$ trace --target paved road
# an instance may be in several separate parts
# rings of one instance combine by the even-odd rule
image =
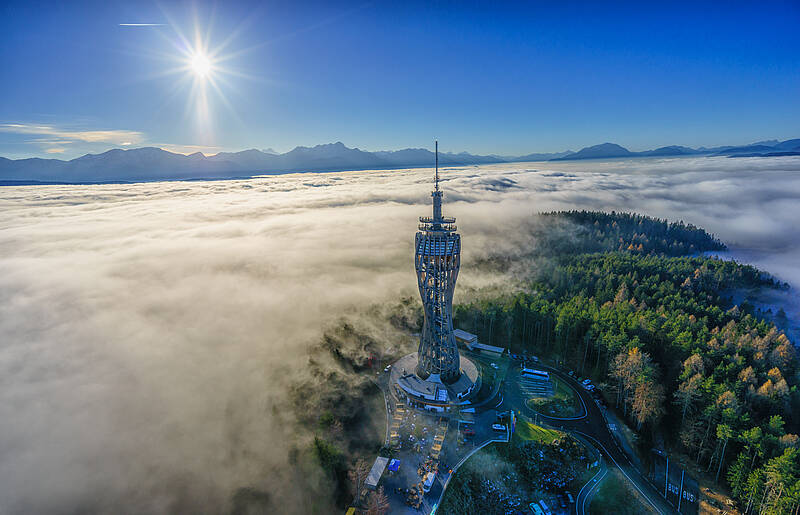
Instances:
[[[608,473],[608,469],[604,460],[602,460],[599,471],[582,487],[576,498],[575,510],[578,515],[584,515],[591,503],[591,499],[597,491],[601,483]]]
[[[516,409],[531,418],[536,418],[550,427],[577,433],[593,444],[602,454],[608,465],[618,468],[631,484],[646,500],[658,514],[674,513],[675,511],[651,484],[623,450],[609,428],[603,415],[603,410],[592,397],[575,379],[556,369],[538,364],[536,368],[547,370],[575,390],[585,410],[584,415],[563,419],[542,415],[529,408],[526,402],[527,396],[519,389],[519,368],[512,365],[506,377],[506,388],[503,407]],[[591,488],[582,495],[589,500],[597,488]],[[582,513],[583,505],[575,503],[578,513]],[[584,504],[588,507],[589,501]]]

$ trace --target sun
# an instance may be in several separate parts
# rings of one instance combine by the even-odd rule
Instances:
[[[212,64],[208,57],[201,52],[193,53],[190,58],[189,65],[194,74],[199,78],[204,78],[210,75],[212,71]]]

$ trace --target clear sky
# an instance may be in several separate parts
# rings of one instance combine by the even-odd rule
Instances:
[[[505,155],[571,149],[612,140],[635,151],[670,144],[708,146],[800,137],[800,3],[796,2],[637,3],[606,5],[604,1],[556,7],[547,3],[394,2],[342,3],[274,2],[164,3],[132,2],[3,2],[0,11],[0,155],[13,158],[36,156],[68,158],[116,147],[156,146],[186,152],[273,148],[277,150],[337,141],[368,150],[428,146],[438,136],[444,150]]]

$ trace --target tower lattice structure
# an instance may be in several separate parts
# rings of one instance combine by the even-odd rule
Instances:
[[[442,192],[439,187],[438,160],[438,140],[436,146],[436,162],[433,197],[433,217],[420,217],[419,231],[415,235],[415,265],[419,290],[424,308],[424,320],[418,353],[417,375],[423,379],[433,378],[437,375],[442,382],[449,384],[458,380],[461,374],[459,353],[453,332],[452,313],[452,303],[455,286],[460,266],[461,239],[453,218],[442,216]]]

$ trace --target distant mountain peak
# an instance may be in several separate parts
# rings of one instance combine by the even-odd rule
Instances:
[[[572,154],[554,159],[555,160],[574,160],[587,159],[608,158],[627,157],[633,155],[630,151],[620,145],[613,143],[608,142],[588,147],[585,147],[579,151]]]
[[[0,181],[79,182],[98,182],[242,177],[255,174],[388,168],[431,167],[433,163],[433,152],[426,148],[408,148],[399,150],[370,152],[348,147],[341,141],[308,147],[299,146],[288,152],[279,154],[270,149],[264,151],[253,148],[236,152],[223,152],[207,156],[200,152],[187,155],[174,153],[157,147],[146,147],[127,149],[114,148],[99,154],[89,154],[70,160],[32,158],[13,160],[0,157]],[[772,140],[742,147],[727,146],[710,149],[694,149],[677,145],[671,145],[640,152],[632,152],[618,144],[607,142],[583,148],[577,152],[543,153],[520,156],[474,155],[467,152],[438,154],[441,166],[454,166],[523,161],[603,159],[643,157],[679,157],[692,155],[743,156],[800,155],[800,138],[768,145]]]

